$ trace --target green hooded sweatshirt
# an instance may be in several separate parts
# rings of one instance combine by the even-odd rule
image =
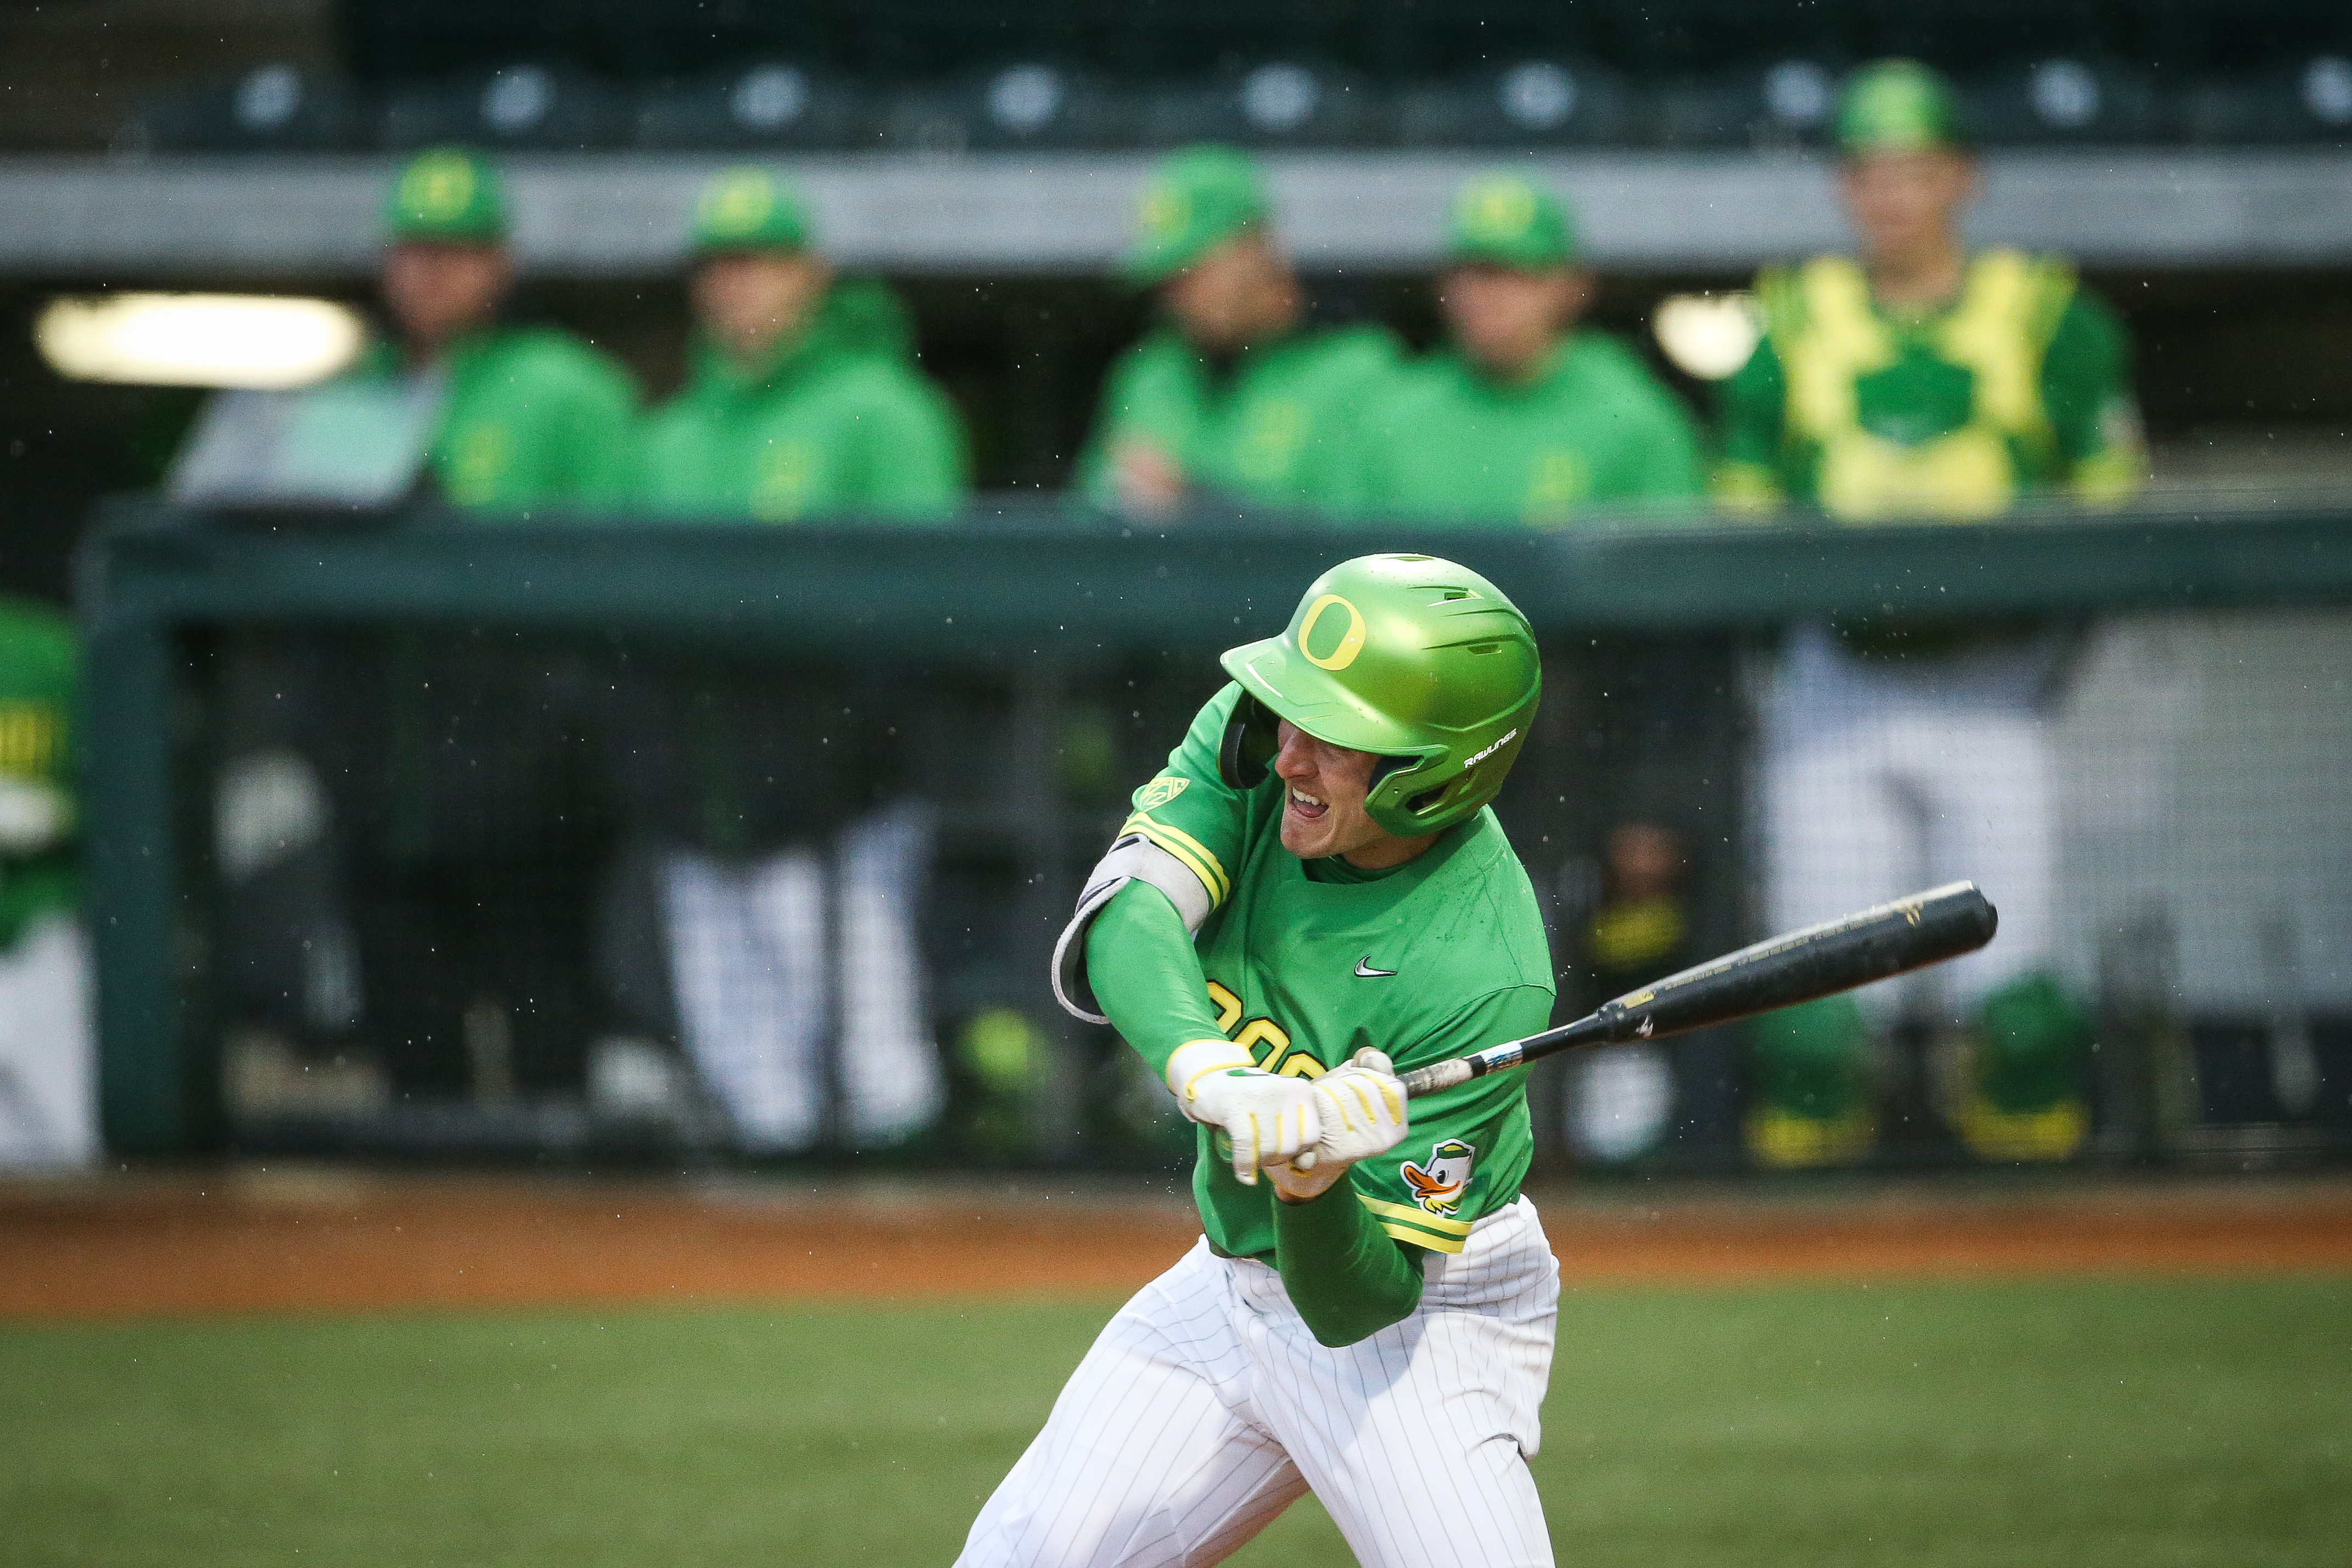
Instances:
[[[1562,342],[1540,373],[1524,386],[1506,386],[1483,374],[1456,353],[1437,353],[1395,378],[1364,416],[1349,506],[1369,514],[1408,515],[1431,521],[1561,523],[1581,510],[1612,505],[1696,502],[1705,487],[1691,416],[1628,348],[1608,335],[1580,327]]]
[[[623,474],[621,464],[638,395],[633,380],[614,359],[560,328],[499,324],[462,337],[443,356],[449,383],[440,420],[426,458],[441,495],[456,506],[496,513],[603,503],[611,500]],[[390,377],[400,365],[391,344],[377,344],[353,374],[364,377]]]
[[[70,911],[78,903],[73,723],[79,651],[71,625],[63,615],[26,601],[0,596],[0,953],[14,946],[30,921],[51,911]]]
[[[1111,372],[1079,470],[1080,490],[1099,504],[1118,503],[1116,456],[1130,444],[1153,447],[1183,475],[1188,485],[1263,506],[1326,508],[1338,499],[1353,451],[1357,411],[1366,398],[1395,372],[1400,357],[1397,341],[1382,328],[1364,327],[1304,331],[1244,351],[1226,368],[1213,364],[1172,327],[1161,327],[1131,348]]]
[[[946,396],[914,363],[905,308],[884,284],[855,279],[834,286],[808,332],[781,345],[765,365],[748,371],[708,343],[698,344],[688,385],[645,421],[636,442],[630,497],[646,512],[688,517],[746,516],[772,523],[858,512],[927,523],[951,519],[969,486],[961,420]]]

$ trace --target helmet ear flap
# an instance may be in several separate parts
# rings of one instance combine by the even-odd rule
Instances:
[[[1244,691],[1235,704],[1221,742],[1218,758],[1219,776],[1227,787],[1241,790],[1254,789],[1265,779],[1278,745],[1276,721],[1271,711],[1251,693]]]
[[[1366,811],[1380,826],[1401,837],[1412,837],[1423,830],[1414,823],[1422,807],[1449,792],[1453,780],[1415,788],[1412,776],[1399,780],[1395,775],[1418,773],[1429,764],[1426,758],[1409,756],[1382,756],[1373,768],[1366,795]]]

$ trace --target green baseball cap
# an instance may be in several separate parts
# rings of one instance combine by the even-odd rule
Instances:
[[[1489,263],[1525,271],[1542,271],[1573,264],[1578,257],[1578,238],[1573,220],[1565,204],[1553,194],[1517,175],[1496,173],[1477,177],[1462,186],[1452,204],[1446,253],[1450,263]]]
[[[1219,145],[1201,145],[1176,152],[1160,163],[1139,200],[1135,237],[1119,260],[1121,272],[1136,285],[1153,285],[1191,266],[1221,243],[1267,220],[1272,213],[1257,164],[1241,151]]]
[[[1847,155],[1967,148],[1969,144],[1958,94],[1945,76],[1918,61],[1889,58],[1863,67],[1848,81],[1841,98],[1836,122],[1838,145]]]
[[[510,229],[503,180],[495,163],[462,147],[440,147],[420,153],[404,167],[393,184],[384,210],[383,226],[394,240],[496,245],[505,242]]]
[[[778,250],[799,251],[811,247],[814,226],[805,203],[795,184],[759,166],[740,166],[724,171],[704,185],[695,205],[689,238],[690,248],[698,255],[732,251]]]

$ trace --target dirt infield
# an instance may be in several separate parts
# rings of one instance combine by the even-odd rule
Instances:
[[[698,1184],[402,1175],[316,1168],[0,1184],[0,1319],[79,1318],[163,1313],[321,1311],[394,1308],[894,1299],[1126,1291],[1168,1266],[1199,1232],[1181,1194],[1131,1186],[731,1180]],[[1898,1184],[1895,1186],[1537,1193],[1565,1278],[1574,1282],[1737,1282],[1775,1279],[1977,1278],[2037,1274],[2352,1271],[2352,1179]]]

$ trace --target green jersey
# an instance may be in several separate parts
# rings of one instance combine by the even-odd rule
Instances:
[[[1969,518],[1999,514],[2027,491],[2061,491],[2090,503],[2120,501],[2144,480],[2146,466],[2125,331],[2110,310],[2078,286],[2072,268],[2058,259],[1995,249],[1972,258],[1957,298],[1942,311],[1903,317],[1880,307],[1860,266],[1843,258],[1821,257],[1798,268],[1768,270],[1758,279],[1767,333],[1747,364],[1721,390],[1722,461],[1716,487],[1730,505],[1811,504],[1845,521],[1908,517]]]
[[[1541,1030],[1550,1016],[1554,991],[1548,942],[1528,879],[1489,808],[1444,834],[1421,856],[1386,873],[1362,873],[1338,860],[1300,861],[1279,842],[1285,786],[1274,776],[1246,792],[1220,781],[1216,752],[1241,688],[1230,685],[1202,709],[1164,772],[1139,788],[1122,834],[1140,832],[1193,870],[1213,904],[1195,940],[1219,1027],[1267,1071],[1316,1078],[1368,1046],[1388,1053],[1401,1072]],[[1531,1154],[1528,1114],[1519,1075],[1497,1075],[1412,1103],[1410,1134],[1397,1149],[1350,1169],[1355,1195],[1391,1237],[1433,1251],[1459,1252],[1475,1219],[1515,1200]],[[1244,1187],[1234,1176],[1223,1134],[1202,1127],[1193,1188],[1211,1243],[1232,1256],[1269,1257],[1276,1247],[1269,1184]]]
[[[947,521],[961,504],[969,484],[961,424],[945,395],[915,366],[900,306],[877,285],[854,282],[836,286],[808,331],[781,345],[766,363],[748,368],[705,344],[698,348],[688,385],[646,421],[633,464],[632,498],[648,511],[677,516],[744,516],[774,522],[845,512],[877,513],[913,521]]]
[[[1348,502],[1367,512],[1403,513],[1429,521],[1561,523],[1581,510],[1614,504],[1688,502],[1704,493],[1697,440],[1687,410],[1630,350],[1604,333],[1580,328],[1560,343],[1540,372],[1523,385],[1505,385],[1482,374],[1458,352],[1435,355],[1393,379],[1363,418]]]
[[[1245,350],[1228,366],[1215,365],[1172,328],[1163,326],[1135,345],[1116,366],[1107,384],[1088,446],[1079,463],[1079,488],[1098,503],[1116,502],[1118,456],[1132,445],[1150,448],[1175,466],[1190,486],[1268,507],[1327,506],[1340,491],[1353,451],[1357,415],[1368,396],[1393,373],[1400,360],[1394,337],[1376,326],[1307,331]]]
[[[73,842],[77,826],[74,799],[73,724],[79,653],[71,625],[64,616],[26,601],[0,597],[0,952],[12,946],[33,920],[47,912],[73,910],[79,900]]]
[[[449,384],[426,461],[442,496],[458,507],[510,514],[533,508],[596,504],[611,500],[618,481],[637,396],[633,381],[614,359],[566,331],[555,328],[495,326],[459,339],[442,358]],[[381,345],[362,362],[358,375],[390,376],[399,363],[389,345]]]

